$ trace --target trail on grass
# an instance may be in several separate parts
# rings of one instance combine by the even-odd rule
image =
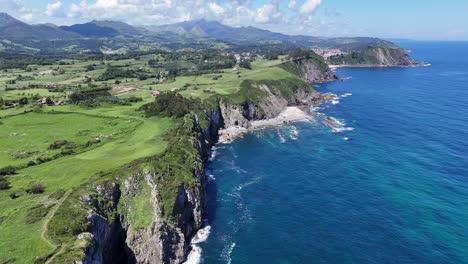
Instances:
[[[68,190],[53,208],[49,211],[43,224],[41,228],[41,239],[45,241],[49,246],[56,249],[60,246],[62,248],[61,249],[52,255],[46,262],[46,264],[51,262],[55,257],[63,251],[63,245],[60,245],[55,244],[50,240],[46,237],[46,234],[48,229],[48,225],[50,221],[57,211],[58,209],[68,197],[70,194],[72,190]]]

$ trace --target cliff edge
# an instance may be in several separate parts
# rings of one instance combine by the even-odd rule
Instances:
[[[419,66],[423,64],[417,62],[409,56],[407,51],[399,47],[369,47],[359,51],[355,51],[348,53],[343,53],[332,55],[327,58],[327,62],[331,65],[342,66],[367,66],[371,67],[410,66]]]

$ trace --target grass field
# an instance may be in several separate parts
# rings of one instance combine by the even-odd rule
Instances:
[[[54,140],[66,138],[79,142],[94,140],[96,135],[108,135],[112,133],[113,137],[104,141],[98,146],[78,154],[59,158],[55,160],[21,170],[17,174],[8,177],[12,189],[0,191],[0,234],[0,260],[15,259],[14,263],[30,263],[34,258],[49,253],[52,249],[40,236],[44,219],[35,223],[27,224],[28,214],[36,206],[54,202],[48,197],[60,190],[67,190],[77,187],[94,174],[111,170],[136,159],[160,153],[165,149],[166,144],[161,136],[171,130],[174,122],[168,118],[154,118],[144,119],[137,117],[113,117],[109,114],[100,116],[74,112],[61,114],[39,113],[30,113],[1,120],[4,122],[1,132],[2,164],[12,164],[11,159],[7,153],[15,150],[19,146],[41,151],[46,151],[48,144]],[[28,194],[24,191],[36,182],[45,185],[46,191],[42,194]],[[8,196],[13,192],[21,197],[12,199]],[[9,136],[16,132],[18,136]]]

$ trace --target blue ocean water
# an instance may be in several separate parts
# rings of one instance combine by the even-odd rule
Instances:
[[[229,145],[218,146],[216,156],[209,165],[208,172],[215,179],[209,183],[209,207],[208,220],[212,227],[210,237],[202,245],[204,263],[468,263],[468,43],[438,42],[406,42],[401,44],[412,51],[413,58],[431,63],[432,67],[373,69],[338,69],[337,75],[351,79],[321,85],[317,90],[342,95],[348,93],[353,95],[342,99],[339,104],[328,104],[318,111],[341,121],[354,130],[334,133],[320,123],[295,123],[298,133],[296,141],[290,127],[274,128],[249,134]],[[279,134],[283,135],[287,142],[282,143]]]

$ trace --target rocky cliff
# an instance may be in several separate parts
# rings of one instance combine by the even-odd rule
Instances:
[[[332,56],[328,58],[328,62],[333,65],[356,66],[417,66],[421,64],[414,60],[409,56],[408,52],[401,48],[397,47],[367,47],[369,48],[359,51],[357,51],[346,54],[341,54]]]
[[[203,106],[203,110],[195,109],[181,119],[165,153],[159,156],[137,161],[104,177],[103,181],[88,186],[85,192],[80,195],[79,199],[83,207],[87,208],[86,219],[89,227],[78,235],[77,244],[83,254],[73,257],[75,263],[182,263],[190,250],[190,239],[203,225],[203,220],[206,209],[206,194],[205,189],[206,179],[204,166],[210,149],[218,140],[218,131],[223,128],[234,126],[249,127],[249,121],[265,119],[277,116],[286,106],[299,105],[305,106],[323,102],[328,97],[315,92],[307,82],[330,81],[336,78],[329,68],[322,65],[318,66],[307,60],[296,60],[289,65],[300,71],[298,75],[307,81],[296,78],[289,78],[277,80],[253,81],[244,81],[237,93],[228,96],[212,98]]]

